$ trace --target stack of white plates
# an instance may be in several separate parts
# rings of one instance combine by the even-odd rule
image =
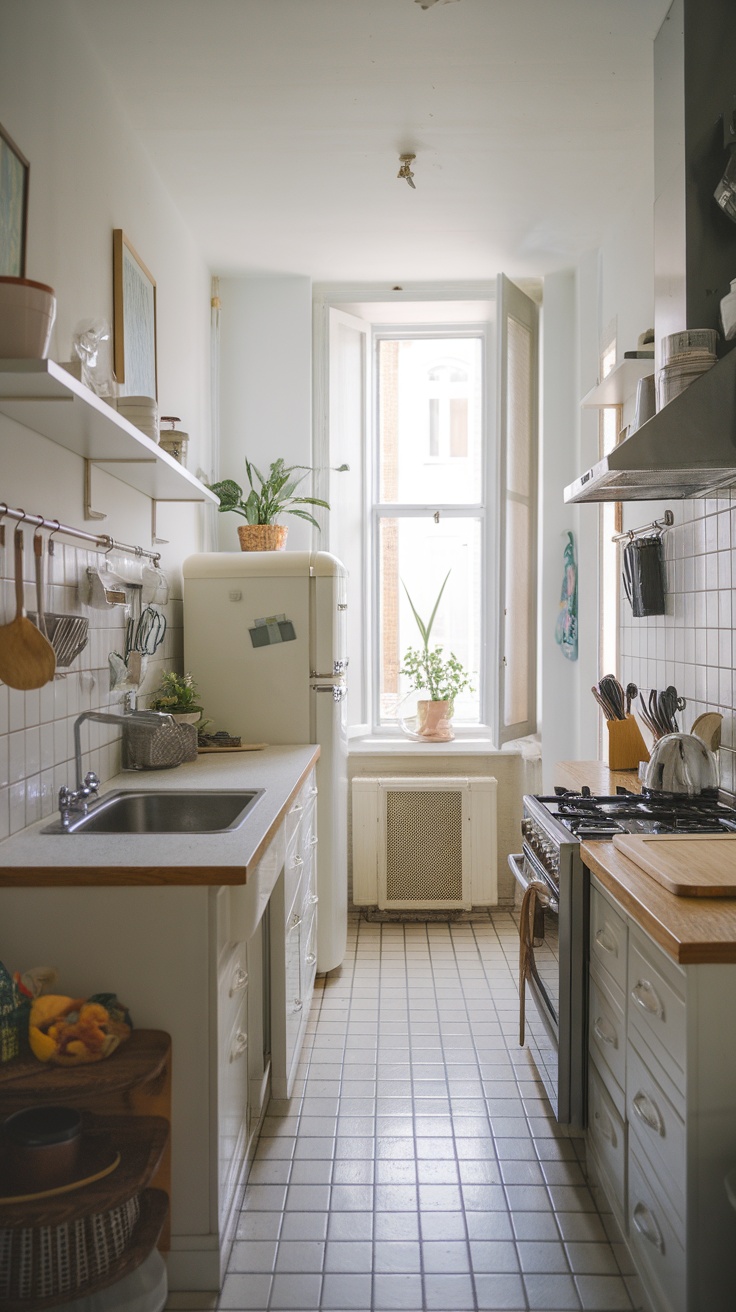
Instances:
[[[117,398],[117,411],[153,441],[159,442],[158,411],[158,406],[155,398],[143,396],[123,396]]]
[[[717,361],[716,350],[718,334],[715,330],[692,329],[669,335],[662,340],[662,354],[663,364],[657,378],[657,409],[661,409],[689,386],[692,381],[711,368]]]

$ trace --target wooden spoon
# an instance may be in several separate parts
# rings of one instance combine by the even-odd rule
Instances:
[[[42,687],[53,679],[56,667],[56,657],[50,642],[26,616],[23,591],[23,537],[21,529],[15,529],[14,541],[16,616],[10,623],[0,627],[0,679],[10,687],[20,690],[29,690]]]

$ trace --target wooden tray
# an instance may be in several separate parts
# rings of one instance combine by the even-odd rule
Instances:
[[[56,1187],[31,1193],[7,1172],[2,1145],[0,1145],[0,1196],[0,1205],[23,1203],[52,1198],[64,1193],[70,1193],[100,1180],[111,1174],[120,1165],[121,1155],[112,1144],[109,1134],[84,1134],[75,1176],[72,1180]]]
[[[613,840],[615,847],[670,892],[678,896],[695,897],[736,897],[736,835],[616,835]]]
[[[240,752],[262,750],[266,748],[269,744],[263,743],[252,744],[237,746],[232,746],[228,745],[222,746],[212,746],[198,747],[198,754],[233,752]]]

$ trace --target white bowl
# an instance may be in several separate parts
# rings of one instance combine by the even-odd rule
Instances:
[[[52,329],[56,313],[56,300],[54,290],[46,285],[30,280],[0,275],[0,359],[43,359],[47,357]]]

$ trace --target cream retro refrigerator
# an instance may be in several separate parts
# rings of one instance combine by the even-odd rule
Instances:
[[[347,915],[347,818],[346,647],[346,570],[338,559],[326,552],[281,552],[204,553],[189,557],[183,565],[185,667],[195,678],[206,713],[214,727],[242,737],[243,741],[276,744],[319,743],[321,753],[317,769],[318,797],[318,934],[317,971],[326,972],[341,964],[345,951]]]

